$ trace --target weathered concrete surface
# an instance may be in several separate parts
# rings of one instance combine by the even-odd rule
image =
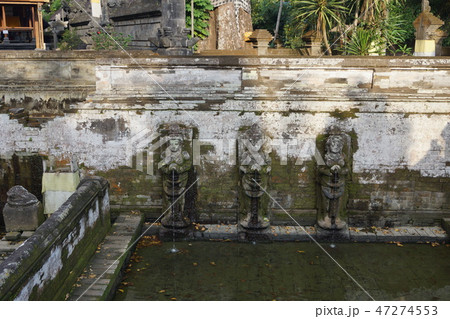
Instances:
[[[84,267],[88,259],[94,252],[98,243],[102,240],[110,226],[108,182],[103,179],[91,177],[85,180],[67,202],[56,212],[28,239],[0,265],[0,300],[62,300]]]
[[[349,223],[354,226],[435,225],[450,213],[449,187],[450,125],[450,60],[444,58],[338,57],[322,58],[214,57],[170,58],[140,55],[136,60],[115,58],[96,61],[96,89],[84,103],[72,104],[70,113],[46,123],[40,128],[25,127],[6,115],[0,116],[0,122],[5,138],[0,141],[0,153],[18,151],[49,153],[56,156],[76,153],[86,172],[101,174],[111,182],[113,207],[124,210],[143,209],[154,219],[161,214],[161,181],[157,171],[158,150],[154,151],[155,164],[148,161],[148,146],[157,139],[157,128],[162,124],[177,122],[195,129],[201,156],[194,164],[199,180],[196,186],[198,211],[193,220],[205,222],[232,222],[236,220],[238,181],[235,148],[240,128],[255,123],[262,125],[273,141],[273,167],[270,194],[285,209],[311,226],[314,221],[317,195],[314,148],[329,126],[336,125],[351,135],[354,150],[352,166],[353,173],[349,187]],[[273,204],[274,223],[290,223],[278,205]],[[27,137],[34,133],[32,141]]]
[[[408,226],[391,228],[385,227],[374,227],[350,227],[345,230],[347,239],[339,241],[366,242],[403,243],[442,243],[448,241],[449,237],[447,232],[441,227],[436,226],[430,227],[420,227]],[[192,232],[185,239],[193,240],[228,241],[251,240],[242,235],[237,225],[217,224],[195,224]],[[264,232],[266,240],[273,241],[311,241],[326,242],[331,240],[332,236],[326,239],[318,237],[317,228],[312,226],[296,226],[270,226],[266,232]],[[154,231],[161,226],[154,226]]]
[[[109,233],[98,247],[96,252],[87,265],[82,274],[78,279],[69,295],[68,300],[84,301],[95,300],[111,300],[122,277],[121,271],[128,263],[130,257],[135,247],[137,239],[141,233],[141,229],[143,224],[143,215],[139,213],[129,213],[127,214],[121,214],[115,221]]]
[[[71,103],[84,100],[87,94],[95,90],[94,60],[97,53],[93,52],[81,54],[73,52],[47,52],[45,53],[34,51],[24,53],[19,51],[5,51],[0,53],[0,75],[0,110],[3,112],[12,107],[19,107],[44,113],[60,113]]]

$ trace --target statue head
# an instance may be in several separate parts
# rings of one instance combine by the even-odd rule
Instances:
[[[338,135],[332,135],[327,139],[326,146],[326,152],[328,153],[332,153],[336,154],[341,153],[343,149],[344,143],[342,136]]]
[[[177,137],[172,138],[172,136],[169,141],[169,148],[172,153],[179,152],[181,148],[181,144],[182,142],[181,138]]]
[[[261,129],[257,124],[253,124],[250,129],[246,132],[245,137],[249,140],[251,144],[255,146],[258,142],[263,140],[264,139],[264,135]]]

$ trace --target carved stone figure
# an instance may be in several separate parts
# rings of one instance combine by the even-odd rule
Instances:
[[[163,211],[167,213],[161,222],[164,227],[171,228],[184,228],[190,225],[190,221],[185,212],[185,194],[189,173],[192,167],[192,163],[191,156],[188,151],[183,150],[183,135],[178,126],[173,126],[169,136],[168,147],[162,154],[162,160],[160,170],[162,175],[164,195],[163,202]]]
[[[269,203],[270,199],[264,190],[268,188],[271,169],[271,160],[269,156],[270,151],[269,146],[260,128],[255,124],[240,137],[239,142],[239,163],[240,181],[241,185],[240,190],[240,216],[241,220],[240,225],[247,229],[262,229],[266,228],[270,225],[269,218]]]
[[[122,6],[124,1],[125,0],[108,0],[107,2],[107,6],[111,8],[118,7]]]
[[[158,47],[157,52],[162,55],[189,55],[193,54],[191,47],[199,41],[199,38],[193,38],[189,39],[188,37],[190,30],[185,27],[186,25],[185,0],[172,0],[170,1],[163,1],[161,4],[161,24],[162,28],[158,29],[157,37],[150,37],[151,42],[155,44]]]
[[[349,168],[350,138],[347,134],[340,132],[335,129],[332,129],[326,141],[325,148],[324,163],[319,163],[318,167],[320,194],[318,205],[318,216],[317,223],[321,228],[329,230],[338,230],[343,229],[346,225],[345,221],[342,219],[344,214],[347,202],[346,181],[349,174]]]

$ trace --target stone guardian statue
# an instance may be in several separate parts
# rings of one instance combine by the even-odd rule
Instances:
[[[346,226],[346,222],[343,220],[345,213],[348,195],[346,189],[346,181],[350,172],[349,170],[350,138],[347,134],[340,132],[335,129],[332,129],[326,141],[325,146],[324,163],[319,163],[318,168],[318,176],[320,193],[318,203],[318,214],[317,223],[322,229],[331,230],[341,230]]]
[[[185,195],[189,174],[192,167],[192,161],[191,156],[187,150],[183,149],[184,145],[183,135],[178,126],[172,126],[168,141],[168,146],[161,156],[162,160],[160,164],[160,171],[162,176],[163,186],[163,212],[167,212],[161,222],[164,227],[169,228],[184,228],[190,226],[190,221],[185,212]]]
[[[271,160],[269,156],[269,147],[261,129],[256,124],[242,134],[239,140],[239,162],[240,184],[240,224],[243,228],[252,230],[265,229],[270,225],[269,218],[269,206],[270,198],[266,193],[269,183],[271,168]]]

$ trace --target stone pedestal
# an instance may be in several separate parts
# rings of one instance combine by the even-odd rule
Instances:
[[[436,56],[436,44],[435,40],[415,40],[414,56]]]
[[[272,41],[273,37],[270,32],[264,29],[257,29],[251,34],[249,38],[253,45],[258,51],[258,55],[267,55],[270,41]]]
[[[414,55],[417,56],[434,56],[438,55],[436,51],[439,47],[440,50],[442,40],[446,37],[447,34],[438,28],[444,25],[444,22],[435,16],[429,11],[431,10],[427,0],[422,0],[422,11],[413,23],[414,27],[416,30],[415,34],[416,36],[415,50]]]
[[[171,228],[161,227],[159,231],[159,237],[162,241],[163,240],[169,241],[175,239],[184,240],[188,238],[192,238],[193,230],[193,228],[189,225],[188,227],[182,228]]]
[[[337,229],[334,230],[324,229],[317,225],[316,226],[316,233],[317,239],[318,241],[327,242],[346,242],[350,240],[349,230],[347,225],[346,225],[341,229],[337,230]]]
[[[269,228],[261,229],[246,229],[241,226],[239,226],[238,233],[238,241],[243,242],[272,242],[272,236],[273,236],[270,229]]]
[[[34,195],[30,193],[22,186],[14,186],[7,192],[8,200],[3,210],[3,214],[6,230],[8,232],[35,231],[44,220],[42,205]]]
[[[74,172],[54,172],[44,173],[42,183],[42,189],[44,200],[44,212],[46,215],[50,215],[54,213],[76,190],[80,182],[80,175],[78,171]]]
[[[157,46],[158,46],[157,53],[161,55],[192,55],[193,53],[191,48],[199,39],[195,38],[191,39],[188,38],[188,34],[190,34],[190,30],[185,27],[186,23],[186,9],[185,0],[169,0],[161,2],[161,24],[162,28],[158,30],[158,39],[153,39],[152,42],[156,42]]]

